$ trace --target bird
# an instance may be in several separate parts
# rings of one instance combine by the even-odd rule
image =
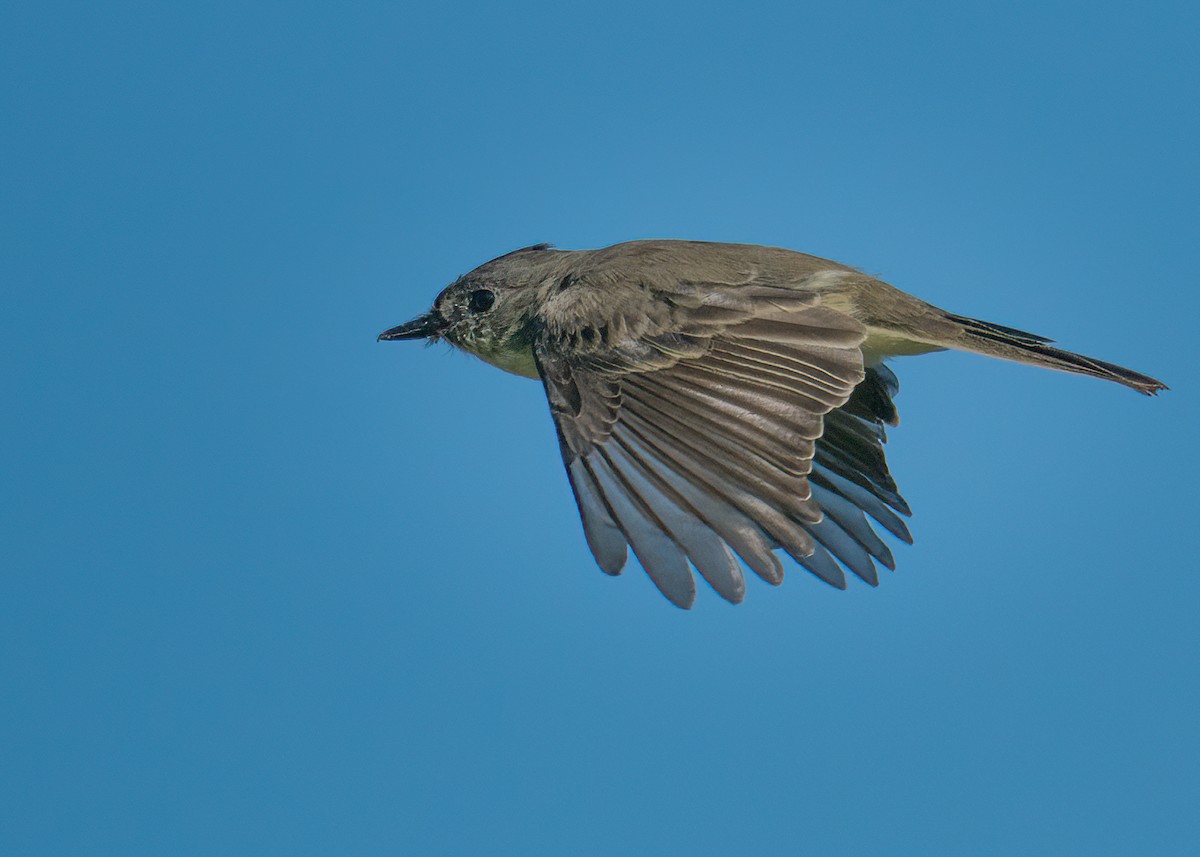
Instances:
[[[428,312],[380,334],[377,339],[444,341],[505,371],[542,382],[587,543],[602,572],[620,575],[631,552],[669,602],[690,609],[698,593],[693,568],[723,599],[736,604],[747,594],[743,565],[771,585],[783,582],[781,551],[824,582],[844,590],[847,571],[874,587],[880,582],[876,564],[895,570],[895,558],[876,527],[911,545],[910,514],[883,455],[887,428],[897,425],[898,378],[885,361],[891,357],[958,350],[1109,380],[1150,396],[1168,388],[1161,381],[1119,366],[1057,348],[1046,337],[944,311],[848,265],[780,247],[683,240],[636,240],[592,250],[561,250],[542,243],[506,253],[471,270],[440,292]]]

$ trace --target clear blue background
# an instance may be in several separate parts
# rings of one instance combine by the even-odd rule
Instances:
[[[1195,320],[1197,312],[1197,18],[1194,3],[744,3],[721,6],[332,3],[62,3],[10,2],[0,26],[3,406],[0,629],[0,852],[13,855],[648,854],[1195,854],[1198,775]],[[584,248],[637,237],[682,237],[780,244],[855,264],[948,309],[1054,336],[1066,345],[1161,377],[1175,389],[1152,401],[1114,385],[955,354],[900,360],[902,425],[891,434],[890,462],[915,511],[916,542],[879,589],[830,590],[793,565],[780,590],[753,580],[745,605],[733,609],[707,590],[691,614],[669,607],[638,569],[606,579],[587,555],[539,385],[442,350],[374,342],[376,333],[417,313],[453,277],[499,253],[540,240]]]

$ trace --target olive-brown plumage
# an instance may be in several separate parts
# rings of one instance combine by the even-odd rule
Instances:
[[[694,569],[721,595],[736,604],[745,596],[742,562],[771,584],[783,580],[778,548],[822,579],[844,589],[844,568],[875,586],[877,563],[894,568],[892,553],[871,527],[871,520],[904,541],[912,541],[903,519],[911,511],[898,492],[884,459],[885,425],[896,425],[896,377],[881,361],[891,356],[957,349],[1103,378],[1151,395],[1166,385],[1121,367],[1055,348],[1043,337],[945,312],[846,265],[779,248],[683,241],[636,241],[592,251],[559,251],[542,244],[504,255],[460,278],[439,295],[429,313],[382,334],[379,339],[440,338],[509,372],[542,379],[589,546],[603,571],[619,574],[630,547],[664,596],[683,608],[695,601]]]

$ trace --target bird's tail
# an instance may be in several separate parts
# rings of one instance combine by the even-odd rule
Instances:
[[[1168,386],[1155,379],[1120,366],[1053,347],[1050,339],[1008,327],[944,312],[943,319],[955,326],[950,342],[943,340],[941,344],[952,348],[1057,370],[1088,375],[1119,383],[1146,395],[1154,395]]]

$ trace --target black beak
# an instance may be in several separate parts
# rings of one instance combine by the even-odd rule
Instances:
[[[415,339],[427,338],[441,332],[445,326],[445,322],[441,315],[434,310],[432,310],[405,323],[387,330],[378,336],[377,341]]]

